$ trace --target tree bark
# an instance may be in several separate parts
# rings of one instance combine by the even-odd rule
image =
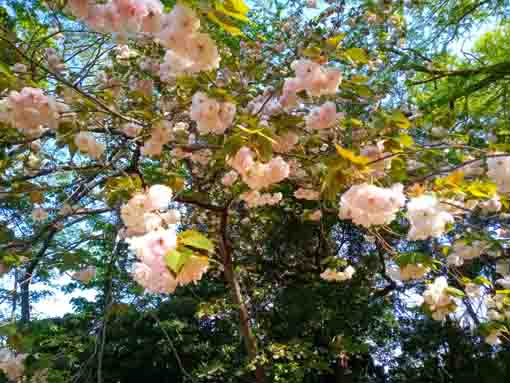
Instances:
[[[233,261],[226,234],[226,230],[228,218],[227,209],[223,212],[221,222],[222,234],[219,246],[221,254],[223,258],[224,274],[226,280],[231,290],[234,303],[238,306],[240,331],[244,341],[245,346],[249,359],[252,361],[256,359],[258,350],[257,340],[253,333],[250,323],[250,319],[248,309],[243,299],[237,276],[234,270]],[[255,372],[256,376],[256,383],[265,383],[265,374],[263,366],[257,363]]]
[[[31,275],[27,273],[24,273],[24,277],[19,283],[20,287],[21,307],[21,324],[25,324],[29,323],[30,319],[30,281]]]

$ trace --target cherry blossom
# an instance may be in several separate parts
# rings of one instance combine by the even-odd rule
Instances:
[[[96,270],[95,266],[88,266],[88,267],[73,273],[72,278],[79,281],[83,283],[87,283],[91,280],[96,276]]]
[[[444,209],[434,195],[424,195],[414,198],[407,204],[408,214],[408,218],[411,224],[411,228],[408,234],[408,238],[411,240],[415,240],[426,239],[432,237],[438,237],[444,233],[446,229],[446,225],[454,222],[453,216]]]
[[[294,192],[294,196],[298,199],[312,200],[316,200],[320,199],[320,192],[314,190],[302,188],[300,188]]]
[[[426,290],[423,294],[424,301],[432,312],[433,319],[438,320],[444,320],[448,314],[452,312],[452,307],[456,306],[447,292],[448,285],[447,281],[445,277],[441,276],[436,278],[433,283],[428,286]]]
[[[488,158],[487,161],[488,170],[487,174],[490,179],[497,185],[499,192],[506,193],[510,192],[510,156],[506,156],[504,157],[496,157]]]
[[[342,115],[336,111],[336,105],[332,102],[327,102],[319,107],[314,108],[307,116],[305,120],[307,129],[314,130],[322,130],[326,129],[331,128]]]
[[[348,266],[344,271],[340,272],[330,268],[327,269],[320,275],[322,279],[323,279],[330,282],[338,282],[347,280],[351,279],[355,272],[355,270],[352,266]]]
[[[215,134],[223,134],[232,123],[235,115],[236,109],[234,104],[227,102],[219,102],[210,98],[205,93],[198,92],[193,96],[190,114],[191,119],[197,122],[197,130],[202,134],[206,134],[210,133]]]
[[[365,183],[358,185],[354,185],[345,193],[341,196],[339,217],[342,219],[350,219],[356,224],[366,227],[377,225],[387,224],[394,220],[398,210],[404,206],[405,202],[405,197],[403,193],[403,185],[399,184],[395,184],[390,188],[382,188]]]
[[[32,214],[32,219],[35,221],[43,221],[47,219],[48,217],[48,212],[42,208],[38,207],[40,208],[37,208],[33,209]]]

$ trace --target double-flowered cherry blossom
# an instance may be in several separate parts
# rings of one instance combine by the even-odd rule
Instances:
[[[74,273],[73,272],[72,278],[79,281],[83,283],[87,283],[91,280],[96,276],[96,267],[94,266],[89,266],[85,268]]]
[[[342,219],[350,219],[356,224],[366,227],[377,225],[387,224],[394,220],[398,210],[404,206],[405,202],[405,197],[403,193],[403,185],[399,184],[395,184],[390,188],[382,188],[370,184],[365,183],[353,186],[341,196],[339,217]]]
[[[447,261],[448,265],[459,266],[463,265],[465,260],[471,260],[477,258],[487,249],[488,245],[486,242],[477,240],[473,241],[469,243],[463,240],[459,240],[454,243],[453,248],[453,252],[448,256]]]
[[[487,174],[490,179],[497,185],[498,191],[502,193],[506,193],[510,192],[510,156],[505,156],[503,157],[496,157],[488,158],[487,161],[488,170]]]
[[[298,199],[312,200],[316,200],[320,199],[320,192],[315,190],[302,188],[298,188],[294,193],[294,196]]]
[[[338,282],[347,280],[351,279],[355,272],[355,270],[352,266],[348,266],[345,270],[340,272],[330,268],[327,269],[320,275],[322,279],[323,279],[330,282]]]
[[[272,147],[274,152],[283,154],[291,152],[295,147],[299,141],[299,136],[293,132],[289,131],[275,137],[274,138],[274,142],[272,143]]]
[[[239,173],[243,181],[253,190],[259,190],[279,182],[288,177],[290,169],[288,164],[280,157],[275,157],[265,164],[254,160],[254,153],[247,147],[242,147],[236,154],[235,156],[227,161],[229,165]]]
[[[164,185],[152,185],[146,193],[141,193],[134,196],[125,204],[121,207],[121,216],[123,221],[127,228],[127,235],[139,235],[158,228],[164,223],[164,217],[154,211],[167,208],[172,198],[172,190]]]
[[[105,146],[101,143],[97,142],[93,134],[89,132],[79,132],[75,137],[74,142],[78,149],[82,152],[88,154],[91,158],[95,159],[99,159],[103,154],[105,150]]]
[[[150,138],[145,142],[141,149],[141,154],[148,156],[157,156],[161,154],[163,150],[164,145],[168,143],[171,139],[172,133],[172,126],[170,122],[163,120],[157,123],[152,127],[151,134]]]
[[[134,33],[138,32],[153,33],[158,32],[161,28],[161,19],[163,15],[163,6],[159,0],[111,0],[101,4],[87,0],[69,0],[67,4],[69,11],[76,17],[81,19],[87,23],[90,28],[100,32]]]
[[[447,279],[442,276],[435,279],[433,283],[428,286],[426,290],[423,294],[424,301],[428,306],[432,314],[433,319],[438,320],[444,320],[449,313],[454,312],[455,304],[447,290],[448,286]]]
[[[20,378],[24,375],[25,367],[24,362],[28,355],[26,354],[15,354],[9,350],[4,348],[0,350],[0,370],[2,370],[10,381],[14,382],[18,382]]]
[[[283,96],[284,98],[295,94],[301,91],[305,91],[311,96],[331,95],[336,93],[342,80],[342,74],[339,70],[331,68],[323,68],[320,64],[307,59],[302,59],[294,61],[291,65],[291,67],[295,72],[295,77],[286,79],[284,86]]]
[[[161,228],[150,232],[142,236],[132,237],[127,240],[140,262],[135,264],[133,275],[134,279],[147,290],[156,293],[172,293],[177,286],[178,282],[166,266],[165,257],[171,250],[175,250],[177,246],[177,237],[175,229],[173,227],[165,230]]]
[[[164,81],[174,78],[179,74],[192,73],[211,70],[218,68],[220,60],[219,52],[215,43],[208,34],[198,32],[200,25],[200,21],[192,9],[182,4],[177,4],[170,13],[163,18],[162,25],[160,32],[156,35],[161,44],[168,49],[165,55],[164,61],[160,68],[161,77]]]
[[[341,113],[337,113],[336,106],[333,102],[327,102],[321,106],[313,108],[310,112],[305,119],[306,124],[306,128],[310,130],[323,130],[328,129],[334,126],[338,119],[344,115]]]
[[[411,224],[411,227],[407,237],[411,240],[423,240],[429,238],[433,238],[441,236],[446,231],[446,225],[454,222],[454,217],[443,208],[437,198],[433,195],[422,195],[411,199],[407,206],[408,212],[408,218]]]
[[[16,91],[11,91],[5,99],[0,102],[0,120],[9,123],[27,136],[33,137],[42,134],[44,127],[56,130],[60,113],[67,111],[67,105],[56,101],[54,97],[46,95],[42,89],[37,88],[25,87],[20,92]]]
[[[231,125],[234,119],[236,108],[235,104],[228,102],[220,102],[214,99],[208,97],[205,93],[198,92],[193,96],[190,114],[191,119],[197,123],[197,130],[202,134],[223,134]]]
[[[261,193],[257,190],[253,190],[243,193],[242,193],[239,198],[247,203],[248,207],[253,208],[259,207],[265,205],[273,205],[277,204],[281,201],[282,197],[282,193]]]

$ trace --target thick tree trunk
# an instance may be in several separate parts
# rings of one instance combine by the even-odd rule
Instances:
[[[249,359],[253,361],[257,355],[258,349],[256,337],[253,334],[250,323],[250,319],[248,309],[242,297],[240,286],[236,274],[234,270],[233,261],[231,253],[226,236],[226,229],[228,217],[226,210],[222,217],[222,230],[223,234],[220,243],[220,251],[223,258],[224,270],[224,276],[232,292],[233,300],[238,307],[240,324],[240,331],[243,338]],[[265,373],[262,365],[257,364],[256,369],[256,383],[262,383],[265,381]]]

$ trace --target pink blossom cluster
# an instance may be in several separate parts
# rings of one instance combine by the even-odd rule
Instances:
[[[230,171],[223,176],[221,181],[223,185],[229,187],[233,185],[235,183],[238,178],[238,174],[236,171],[232,170],[233,171]]]
[[[132,138],[136,137],[140,134],[143,129],[144,128],[140,125],[135,123],[129,122],[131,123],[127,123],[122,126],[122,133],[127,136]]]
[[[223,134],[229,126],[230,127],[234,119],[236,108],[235,104],[228,102],[219,102],[214,99],[208,97],[205,93],[198,92],[193,96],[190,114],[191,119],[197,123],[197,129],[200,134]]]
[[[165,223],[170,224],[165,221],[166,216],[155,211],[167,208],[173,196],[172,190],[168,187],[163,185],[153,185],[144,193],[137,194],[131,198],[128,202],[121,207],[121,217],[127,228],[126,236],[139,235],[159,228]]]
[[[292,151],[295,147],[299,141],[299,136],[291,131],[289,131],[275,137],[275,142],[272,143],[272,147],[275,152],[285,154],[283,153],[288,153]]]
[[[105,150],[105,146],[101,143],[97,142],[93,134],[89,132],[79,132],[75,137],[74,142],[77,147],[81,152],[86,153],[93,159],[99,159],[103,154]]]
[[[45,51],[46,60],[48,65],[48,67],[51,71],[59,73],[65,70],[66,66],[62,59],[54,48],[47,48]]]
[[[240,199],[246,202],[249,208],[254,208],[266,205],[276,205],[281,201],[282,197],[282,193],[261,193],[257,190],[251,190],[251,191],[240,194]]]
[[[200,25],[200,21],[192,9],[182,4],[177,4],[168,15],[163,18],[161,29],[156,35],[160,43],[168,50],[165,55],[164,61],[160,68],[160,75],[163,81],[167,81],[175,77],[180,74],[189,73],[193,73],[215,69],[219,67],[220,58],[218,50],[215,43],[208,34],[198,32]]]
[[[281,181],[289,176],[290,169],[288,164],[279,156],[272,159],[267,163],[262,163],[254,160],[254,153],[247,147],[242,147],[233,158],[230,159],[226,162],[239,173],[243,181],[253,190],[259,190]]]
[[[132,249],[135,251],[137,257],[140,262],[135,263],[133,274],[135,281],[149,291],[157,293],[170,293],[174,292],[178,282],[166,266],[165,257],[171,250],[175,250],[177,246],[177,236],[174,228],[165,229],[159,228],[159,229],[151,231],[144,235],[130,238],[127,240]]]
[[[396,184],[389,188],[383,188],[365,183],[359,185],[355,185],[342,195],[341,200],[339,216],[342,219],[351,219],[354,223],[365,227],[369,227],[373,225],[380,225],[387,224],[394,220],[397,212],[401,208],[405,205],[405,197],[403,193],[403,184]]]
[[[74,16],[85,21],[90,28],[97,31],[111,33],[115,32],[120,33],[133,33],[137,32],[154,33],[160,31],[163,15],[163,6],[159,0],[112,0],[108,1],[104,4],[98,4],[89,0],[69,0],[67,4],[70,11]]]
[[[294,192],[294,196],[298,199],[312,200],[316,200],[320,199],[320,192],[310,189],[303,188],[299,188]]]
[[[330,68],[323,68],[320,64],[307,59],[301,59],[295,61],[291,64],[291,68],[295,71],[296,77],[286,78],[283,88],[282,96],[280,102],[283,106],[287,107],[291,106],[297,102],[297,93],[301,91],[306,91],[311,96],[331,95],[336,93],[339,85],[342,79],[342,74],[339,70]]]
[[[430,271],[430,267],[424,265],[420,263],[416,264],[407,264],[400,267],[396,266],[387,266],[387,273],[392,279],[400,281],[406,281],[415,279],[419,279],[423,277]]]
[[[432,284],[428,286],[427,290],[424,292],[423,296],[425,304],[427,304],[432,313],[433,319],[438,320],[444,320],[448,314],[454,311],[456,307],[455,303],[449,295],[447,290],[448,286],[447,279],[443,276],[436,278]]]
[[[172,131],[172,126],[170,122],[163,120],[154,125],[151,132],[151,136],[144,144],[141,149],[142,154],[148,156],[157,156],[161,154],[163,150],[164,145],[168,143],[171,139]]]
[[[343,113],[337,113],[336,109],[336,105],[332,102],[326,102],[321,106],[313,108],[310,112],[305,119],[306,124],[306,128],[310,130],[322,130],[327,129],[333,127],[337,120],[343,117]]]
[[[407,216],[410,222],[411,227],[407,237],[411,240],[422,240],[430,238],[435,238],[441,236],[446,230],[446,225],[454,222],[453,216],[442,207],[437,199],[434,195],[421,195],[410,200],[407,206],[408,211]]]
[[[11,91],[7,97],[0,104],[0,120],[11,124],[26,135],[30,137],[39,136],[42,132],[44,126],[54,129],[57,129],[58,120],[61,113],[67,110],[66,105],[55,100],[54,97],[45,95],[42,89],[37,88],[25,87],[19,92],[15,91]]]
[[[31,215],[33,220],[37,222],[46,220],[48,217],[48,213],[45,209],[38,207],[39,208],[34,208]]]
[[[338,272],[337,270],[329,268],[324,271],[320,276],[323,279],[329,282],[338,282],[348,280],[353,278],[351,277],[355,274],[355,270],[352,266],[348,266],[344,271]]]
[[[129,81],[128,85],[131,90],[141,93],[145,98],[150,99],[151,99],[154,87],[154,83],[152,79],[139,79],[132,77]]]
[[[0,370],[2,370],[10,381],[14,382],[18,382],[23,375],[25,371],[24,361],[28,355],[26,354],[20,354],[16,355],[7,349],[3,348],[4,349],[0,349]]]
[[[94,266],[89,266],[81,270],[77,271],[73,273],[72,278],[86,284],[96,276],[96,267]]]

